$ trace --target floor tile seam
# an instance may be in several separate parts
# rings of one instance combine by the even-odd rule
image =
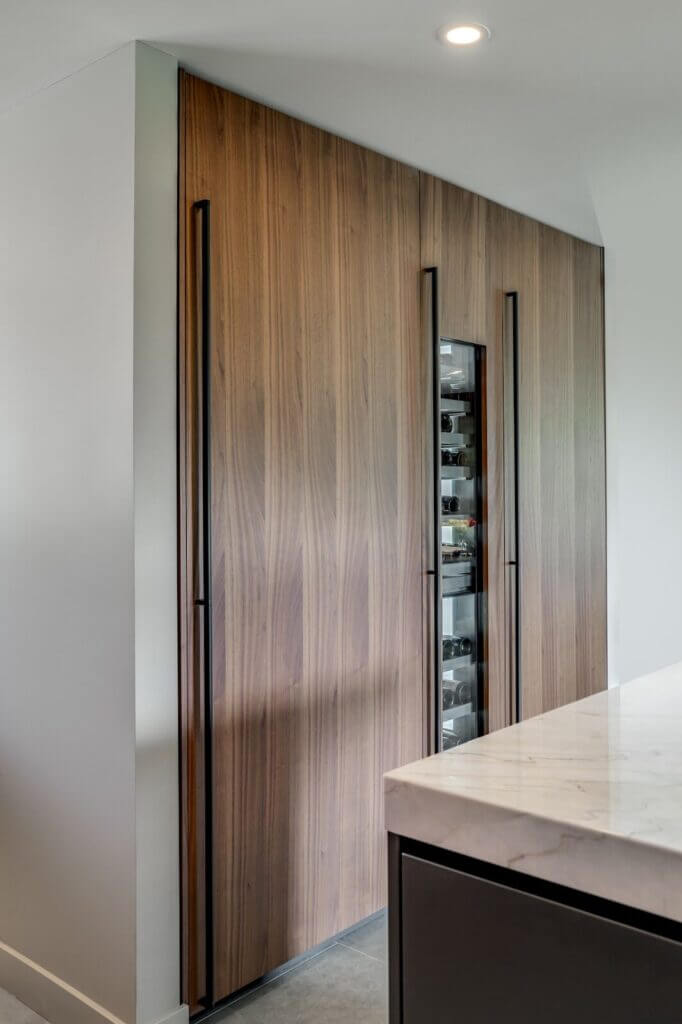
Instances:
[[[273,977],[247,992],[244,993],[229,1003],[225,1008],[226,1016],[234,1008],[250,997],[258,994],[274,983],[294,972],[302,970],[319,958],[341,943],[334,942],[306,958],[303,962],[295,964],[277,974]]]
[[[338,940],[337,944],[342,946],[371,960],[376,963],[385,964],[386,961],[367,952],[350,945],[346,942],[342,940]]]

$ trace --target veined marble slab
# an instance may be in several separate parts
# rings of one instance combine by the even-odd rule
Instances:
[[[391,832],[570,887],[682,922],[682,663],[385,774],[384,776],[385,826]]]

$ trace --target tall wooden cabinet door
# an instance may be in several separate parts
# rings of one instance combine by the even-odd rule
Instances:
[[[195,481],[196,353],[200,322],[196,272],[203,211],[192,204],[210,200],[211,603],[212,830],[206,965],[193,953],[202,946],[201,885],[184,889],[200,908],[185,916],[186,997],[194,1004],[220,999],[380,908],[386,900],[382,773],[422,755],[422,626],[423,364],[420,327],[418,174],[413,170],[193,77],[183,76],[181,111],[181,400],[181,473],[186,489]],[[183,689],[193,691],[191,584],[195,546],[191,513],[182,517]],[[192,810],[191,743],[187,737],[201,724],[199,710],[183,722],[186,815],[201,825]],[[201,840],[185,833],[185,865],[202,870]],[[186,492],[180,502],[195,507]]]
[[[483,383],[483,504],[484,548],[483,587],[485,593],[484,654],[484,698],[487,708],[487,729],[494,730],[510,723],[510,701],[507,683],[507,633],[504,561],[504,436],[502,310],[502,251],[491,229],[491,211],[494,205],[482,197],[429,175],[421,174],[421,255],[423,268],[436,267],[438,271],[438,328],[441,337],[477,344],[485,348]],[[433,517],[433,481],[427,481],[426,496],[429,517]],[[433,452],[429,447],[425,460],[427,467],[433,467]],[[432,692],[437,681],[429,679]]]
[[[519,594],[518,610],[520,713],[523,719],[591,694],[606,687],[606,569],[603,286],[602,249],[497,206],[494,212],[495,233],[504,248],[504,288],[517,293],[518,565]]]

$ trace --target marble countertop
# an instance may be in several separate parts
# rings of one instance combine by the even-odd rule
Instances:
[[[682,922],[682,663],[669,668],[388,773],[384,778],[385,825],[389,831]]]

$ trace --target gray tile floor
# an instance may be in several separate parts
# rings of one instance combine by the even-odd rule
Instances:
[[[233,1024],[387,1024],[387,933],[386,916],[382,915],[359,928],[312,958],[242,998],[227,1008],[221,1020]]]
[[[310,959],[242,998],[226,1009],[220,1020],[234,1024],[387,1024],[387,922],[384,914],[357,929]],[[47,1024],[41,1018],[0,988],[0,1024]]]
[[[2,989],[0,989],[0,1024],[47,1024],[44,1020],[11,995]]]

